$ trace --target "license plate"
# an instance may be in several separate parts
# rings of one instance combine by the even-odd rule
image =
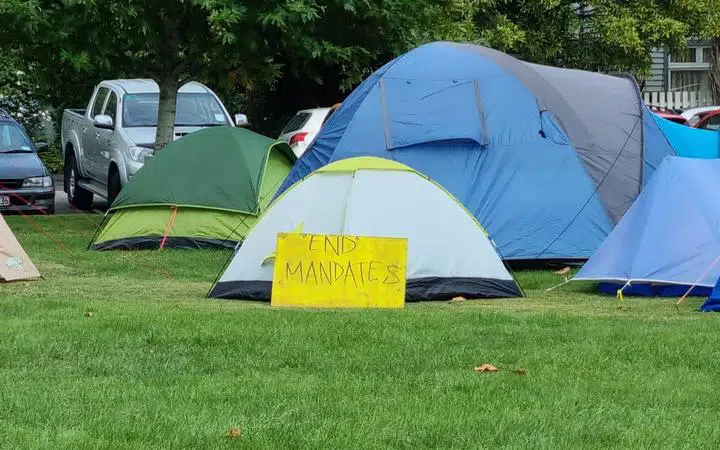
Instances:
[[[8,196],[0,196],[0,206],[10,206],[10,197]]]

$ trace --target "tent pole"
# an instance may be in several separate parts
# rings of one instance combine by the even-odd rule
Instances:
[[[165,244],[168,236],[174,225],[175,219],[177,215],[177,207],[174,206],[170,208],[172,208],[172,212],[166,229],[161,240],[159,249],[161,250],[164,249]]]
[[[571,282],[572,281],[573,281],[572,279],[568,279],[557,285],[549,288],[544,291],[546,293],[548,293]]]
[[[692,291],[697,285],[707,274],[720,260],[720,256],[718,256],[713,262],[697,280],[693,284],[683,296],[676,302],[676,307],[682,304]]]

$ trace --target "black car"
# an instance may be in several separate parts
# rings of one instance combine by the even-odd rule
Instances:
[[[0,109],[0,210],[3,214],[14,213],[28,214],[32,213],[53,214],[55,209],[54,199],[55,193],[51,175],[36,152],[47,149],[47,144],[43,143],[33,144],[24,128],[6,112]]]

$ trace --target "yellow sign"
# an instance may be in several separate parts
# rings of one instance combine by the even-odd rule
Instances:
[[[407,248],[407,239],[340,235],[326,235],[287,233],[278,233],[272,288],[271,305],[280,306],[334,308],[403,308],[405,299]]]

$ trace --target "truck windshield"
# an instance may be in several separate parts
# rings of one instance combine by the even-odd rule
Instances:
[[[208,93],[179,93],[177,99],[176,126],[210,126],[229,125],[228,119],[221,106],[214,96]],[[159,94],[146,93],[144,94],[126,94],[123,98],[123,109],[122,118],[124,127],[153,127],[157,126]]]
[[[32,152],[33,150],[30,140],[20,127],[14,123],[10,122],[0,122],[0,153],[21,152]]]

